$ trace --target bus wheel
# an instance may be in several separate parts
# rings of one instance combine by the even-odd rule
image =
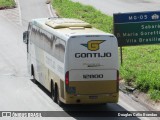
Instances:
[[[59,98],[59,94],[57,85],[55,85],[54,96],[54,102],[55,102],[60,106],[64,105],[63,104],[60,100]]]
[[[33,63],[31,66],[31,76],[33,76],[32,82],[33,81],[36,85],[36,82],[34,70]]]
[[[55,95],[54,88],[54,84],[52,80],[51,82],[51,97],[54,102],[55,102]]]
[[[108,104],[106,103],[100,103],[99,105],[100,105],[104,106]]]

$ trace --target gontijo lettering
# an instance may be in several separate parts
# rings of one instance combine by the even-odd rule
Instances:
[[[106,52],[108,53],[75,53],[75,58],[100,58],[111,57],[112,56],[111,52]]]

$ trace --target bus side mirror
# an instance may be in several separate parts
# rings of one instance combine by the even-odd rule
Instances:
[[[29,44],[28,43],[29,31],[25,31],[23,34],[23,41],[25,44]]]

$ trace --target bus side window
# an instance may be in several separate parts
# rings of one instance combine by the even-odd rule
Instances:
[[[66,47],[65,41],[61,40],[60,39],[59,48],[59,53],[60,61],[64,63],[65,49],[65,45]]]
[[[59,42],[59,38],[57,36],[54,42],[52,48],[52,52],[54,53],[52,53],[55,58],[59,60],[59,47],[58,49]]]
[[[44,49],[44,40],[43,39],[44,33],[39,27],[35,26],[33,26],[32,31],[31,37],[31,41],[39,47],[39,48]]]
[[[44,30],[43,38],[44,46],[44,50],[49,53],[50,53],[51,49],[52,51],[51,46],[53,41],[51,40],[52,36],[51,34],[45,31]]]

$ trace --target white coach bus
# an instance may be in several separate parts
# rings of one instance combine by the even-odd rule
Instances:
[[[60,105],[63,103],[68,104],[90,104],[111,103],[115,103],[118,101],[119,93],[119,83],[118,78],[119,78],[118,55],[118,49],[117,40],[115,36],[111,34],[103,32],[92,27],[90,24],[80,20],[75,19],[61,18],[44,18],[40,19],[35,19],[30,22],[27,31],[23,33],[23,40],[27,45],[28,69],[33,78],[45,87],[52,95],[52,99]]]

